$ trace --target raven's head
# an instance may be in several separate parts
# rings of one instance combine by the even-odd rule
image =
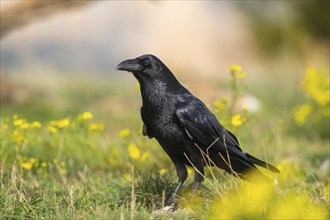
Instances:
[[[160,59],[153,55],[148,54],[144,55],[138,57],[134,59],[129,59],[124,61],[119,64],[116,69],[119,70],[128,71],[133,73],[140,83],[142,87],[145,85],[151,85],[155,83],[155,80],[164,84],[166,84],[169,89],[177,86],[181,86],[180,84],[172,73],[165,65]]]
[[[119,70],[128,71],[134,73],[135,76],[136,74],[136,77],[143,77],[142,75],[146,76],[147,77],[156,78],[159,73],[160,75],[165,66],[156,56],[147,54],[148,55],[143,55],[138,57],[134,59],[129,59],[122,62],[118,65],[116,69]]]

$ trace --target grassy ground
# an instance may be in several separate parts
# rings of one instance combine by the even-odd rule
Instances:
[[[189,178],[183,191],[179,196],[179,210],[173,213],[154,211],[164,207],[164,200],[177,181],[174,167],[156,141],[145,138],[141,133],[142,123],[139,116],[140,96],[134,80],[129,75],[118,78],[109,76],[79,76],[54,76],[50,74],[47,80],[29,80],[20,75],[20,83],[16,85],[25,96],[17,100],[13,99],[1,105],[1,176],[0,219],[30,218],[35,219],[95,219],[167,219],[171,217],[178,219],[202,218],[225,219],[250,218],[287,219],[327,219],[329,211],[329,165],[326,164],[329,159],[329,140],[313,128],[314,124],[296,125],[292,109],[306,98],[300,87],[291,85],[298,77],[291,80],[284,76],[246,76],[245,82],[246,90],[240,82],[244,79],[237,78],[237,87],[233,86],[233,78],[213,83],[212,94],[227,94],[227,101],[220,95],[214,99],[204,99],[219,119],[238,135],[243,149],[276,165],[282,172],[278,175],[266,174],[278,183],[264,186],[256,186],[248,184],[227,175],[215,168],[206,168],[206,179],[200,192],[194,195],[189,192],[193,177],[193,169],[189,170]],[[263,107],[256,113],[247,112],[239,108],[232,108],[230,103],[236,92],[243,96],[248,93],[259,99]],[[201,92],[200,97],[208,96]]]

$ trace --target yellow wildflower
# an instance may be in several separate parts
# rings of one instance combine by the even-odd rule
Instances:
[[[102,124],[92,123],[94,124],[90,124],[88,127],[88,131],[90,132],[103,131],[104,129],[104,125]]]
[[[305,195],[301,194],[290,194],[288,195],[287,195],[272,206],[272,209],[270,209],[270,214],[269,219],[327,219],[327,210],[324,208],[319,207],[312,203],[309,198]]]
[[[48,127],[48,131],[53,134],[55,134],[57,132],[57,128],[53,126],[49,125]]]
[[[233,73],[238,72],[242,70],[241,66],[236,64],[232,64],[230,67],[230,72]]]
[[[59,170],[60,174],[66,174],[66,169],[63,168]]]
[[[148,159],[149,155],[149,153],[148,152],[144,152],[141,157],[141,160],[144,161]]]
[[[12,133],[12,140],[16,142],[17,143],[27,143],[27,140],[25,136],[19,129],[15,129]]]
[[[42,162],[41,165],[44,169],[45,168],[47,167],[47,163],[46,162]]]
[[[20,127],[22,130],[26,130],[26,129],[30,128],[30,124],[27,122],[22,122],[24,123],[20,125]]]
[[[60,128],[64,128],[69,126],[70,122],[71,121],[67,118],[63,118],[65,119],[61,119],[57,121],[57,127]]]
[[[33,167],[33,163],[29,162],[22,162],[21,165],[22,168],[28,170],[29,170]]]
[[[313,67],[309,67],[306,72],[305,77],[302,83],[302,85],[304,89],[309,95],[312,98],[321,106],[326,106],[330,101],[330,95],[329,97],[330,89],[330,78],[325,72],[317,70]]]
[[[224,110],[224,106],[223,103],[218,100],[217,99],[214,103],[214,107],[215,106],[217,110],[222,111]]]
[[[140,152],[140,151],[137,146],[133,143],[130,143],[128,147],[128,151],[130,156],[132,159],[136,159],[140,158],[141,153]]]
[[[310,114],[311,114],[313,110],[313,106],[311,104],[307,103],[300,106],[297,106],[294,110],[293,115],[294,113],[294,118],[297,125],[302,125],[306,123],[306,120]]]
[[[15,119],[13,122],[14,126],[21,126],[24,122],[24,120],[22,119]]]
[[[237,77],[241,79],[246,77],[244,76],[246,75],[245,72],[240,71],[239,73],[238,71]]]
[[[126,137],[130,134],[130,130],[127,128],[123,129],[119,132],[119,135],[121,138]]]
[[[54,162],[52,163],[58,163],[58,161],[55,157],[52,161]]]
[[[194,169],[191,167],[187,167],[187,169],[188,175],[192,175],[194,173]]]
[[[83,113],[78,115],[78,120],[80,121],[84,121],[91,120],[93,118],[93,114],[90,112],[85,112]]]
[[[60,166],[64,167],[65,166],[65,162],[63,161],[61,161],[60,164]]]
[[[257,186],[244,184],[240,186],[240,187],[237,191],[231,192],[216,200],[212,211],[211,212],[211,218],[214,219],[256,219],[257,216],[261,215],[267,205],[269,205],[269,201],[272,197],[274,193],[272,186],[268,185],[259,185]]]
[[[33,121],[31,124],[31,128],[41,128],[42,125],[41,124],[39,121]]]
[[[231,124],[236,127],[238,127],[242,125],[244,120],[241,116],[240,114],[234,114],[236,115],[232,116],[231,120]]]
[[[159,170],[159,174],[162,175],[166,173],[166,169],[162,168]]]

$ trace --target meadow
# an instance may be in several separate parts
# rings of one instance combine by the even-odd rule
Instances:
[[[294,76],[282,74],[255,74],[247,72],[240,65],[231,65],[222,81],[207,80],[203,83],[212,87],[213,98],[206,98],[211,92],[205,93],[201,90],[198,94],[223,124],[237,135],[244,150],[275,165],[282,172],[276,175],[260,169],[274,181],[268,185],[253,185],[230,176],[219,169],[206,167],[206,178],[200,191],[196,194],[190,194],[193,177],[193,168],[189,169],[189,177],[184,189],[179,195],[179,209],[173,212],[159,211],[164,205],[164,200],[173,188],[177,180],[174,167],[156,141],[142,136],[142,124],[139,111],[141,105],[139,87],[129,74],[120,77],[112,75],[69,75],[50,73],[46,77],[14,74],[10,79],[17,83],[13,89],[19,98],[2,103],[0,121],[1,137],[1,174],[0,219],[193,219],[328,219],[330,207],[329,146],[329,75],[325,70],[312,67],[303,68],[302,73]],[[247,94],[256,97],[263,105],[255,111],[239,102]],[[191,82],[184,82],[190,88]]]

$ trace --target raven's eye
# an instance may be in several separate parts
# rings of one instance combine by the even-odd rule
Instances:
[[[143,63],[145,65],[149,65],[150,61],[149,63],[149,60],[144,60]]]

